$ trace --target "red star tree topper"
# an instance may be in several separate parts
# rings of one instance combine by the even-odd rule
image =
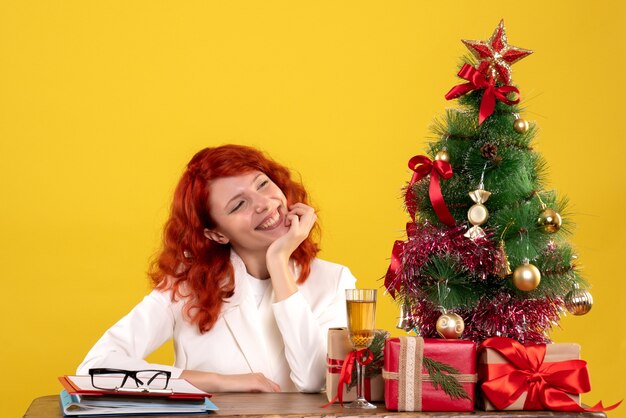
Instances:
[[[511,81],[511,70],[510,65],[531,54],[533,51],[509,45],[507,41],[506,32],[503,19],[502,19],[490,38],[484,41],[461,40],[465,45],[480,62],[478,70],[487,76],[493,78],[496,82],[500,81],[505,85],[510,85]]]

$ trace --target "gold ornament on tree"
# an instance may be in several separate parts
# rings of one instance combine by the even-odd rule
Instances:
[[[560,214],[547,206],[541,199],[538,192],[536,196],[540,199],[542,209],[537,220],[537,225],[542,228],[545,232],[552,233],[557,232],[560,228],[562,224],[562,219]]]
[[[400,314],[396,328],[409,332],[415,328],[415,325],[411,313],[411,307],[408,302],[404,301],[400,307]]]
[[[593,298],[590,292],[584,289],[579,288],[578,284],[574,284],[574,289],[569,292],[565,297],[564,302],[567,310],[574,315],[584,315],[588,313],[591,309],[593,305]]]
[[[479,226],[486,222],[489,216],[489,213],[487,209],[483,204],[487,201],[491,194],[489,191],[484,190],[484,184],[483,184],[485,165],[481,177],[480,183],[477,190],[475,190],[469,193],[470,198],[476,203],[468,209],[468,220],[473,225],[463,236],[473,239],[485,236],[483,229]]]
[[[435,159],[435,160],[439,160],[444,161],[449,163],[450,161],[450,156],[448,152],[446,147],[444,147],[436,154]]]
[[[502,263],[500,270],[498,272],[498,276],[502,278],[506,277],[512,274],[512,272],[506,251],[505,244],[503,240],[500,240],[499,246],[499,250],[501,255]]]
[[[515,114],[516,119],[515,120],[513,124],[513,126],[514,130],[518,133],[523,134],[527,132],[529,128],[529,122],[525,120],[520,117],[519,118],[519,114]]]
[[[514,270],[512,278],[513,283],[516,288],[522,291],[530,291],[535,289],[539,286],[541,279],[541,274],[538,268],[532,264],[530,264],[528,259],[525,259],[522,265],[519,266]]]
[[[436,323],[436,330],[439,335],[443,338],[448,339],[458,339],[462,336],[464,329],[464,321],[462,317],[457,314],[453,313],[447,313],[444,309],[444,312],[438,319]]]

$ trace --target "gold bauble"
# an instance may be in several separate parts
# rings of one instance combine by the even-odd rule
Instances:
[[[574,315],[584,315],[588,313],[591,309],[593,305],[593,297],[587,290],[575,288],[566,295],[564,300],[566,309]]]
[[[472,206],[468,211],[468,219],[472,225],[481,225],[485,223],[488,219],[489,215],[487,208],[483,205],[479,203]]]
[[[552,233],[557,232],[560,228],[562,224],[562,219],[559,213],[550,208],[546,208],[541,212],[537,221],[538,226],[542,227],[546,232]]]
[[[516,132],[522,134],[528,131],[529,127],[529,123],[525,120],[520,118],[517,118],[514,122],[513,126]]]
[[[532,264],[528,263],[524,263],[516,268],[513,274],[513,283],[518,290],[525,291],[530,291],[535,289],[539,286],[541,278],[541,274],[538,268]]]
[[[443,338],[450,339],[457,339],[461,337],[463,333],[464,329],[464,321],[462,317],[454,313],[445,313],[440,316],[437,321],[436,326],[436,330],[439,335]]]
[[[442,149],[436,154],[435,159],[435,160],[439,160],[443,161],[448,162],[450,161],[450,157],[448,152],[444,149]]]

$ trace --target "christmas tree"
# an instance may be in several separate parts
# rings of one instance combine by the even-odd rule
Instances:
[[[573,248],[566,240],[571,228],[567,217],[560,217],[566,210],[566,200],[546,188],[546,163],[532,147],[537,127],[521,118],[520,92],[511,80],[511,65],[533,52],[508,44],[503,21],[487,41],[463,41],[473,55],[465,58],[458,75],[465,82],[452,88],[445,98],[458,100],[460,107],[447,110],[444,116],[434,123],[435,140],[429,144],[428,155],[419,155],[410,159],[409,168],[415,173],[405,190],[405,205],[411,219],[406,228],[406,240],[394,243],[391,264],[385,278],[385,287],[401,306],[401,327],[425,337],[465,338],[478,342],[492,336],[510,337],[521,342],[549,343],[547,333],[567,310],[575,314],[584,314],[592,307],[592,299],[587,290],[588,285],[579,273]]]

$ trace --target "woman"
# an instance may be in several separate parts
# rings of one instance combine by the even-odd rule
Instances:
[[[257,150],[246,146],[228,145],[202,150],[191,159],[175,191],[170,217],[165,226],[162,251],[152,266],[151,276],[155,289],[127,315],[105,333],[78,368],[77,374],[88,374],[89,368],[104,367],[133,370],[148,369],[168,370],[207,392],[250,391],[319,391],[324,384],[327,328],[346,325],[344,289],[354,287],[355,279],[347,268],[315,258],[319,250],[310,233],[317,228],[315,211],[308,204],[307,194],[302,185],[291,179],[289,171]],[[176,359],[173,367],[148,363],[142,359],[170,339],[174,340]]]

